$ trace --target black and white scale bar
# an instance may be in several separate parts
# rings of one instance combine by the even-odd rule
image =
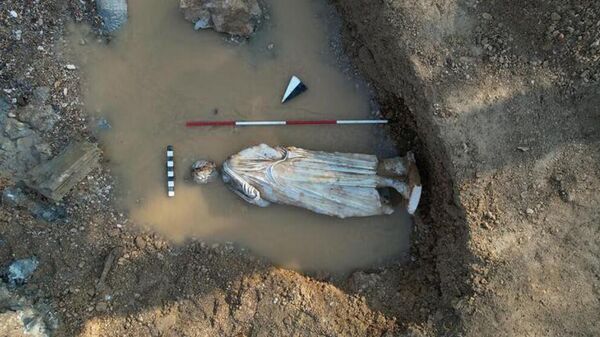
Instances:
[[[307,86],[296,76],[292,76],[287,87],[282,99],[281,103],[284,103],[297,96],[307,90]]]
[[[174,197],[175,195],[175,184],[174,161],[174,153],[173,146],[168,144],[166,153],[167,161],[167,185],[168,197]]]

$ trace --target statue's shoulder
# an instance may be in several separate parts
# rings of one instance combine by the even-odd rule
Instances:
[[[272,147],[266,144],[261,144],[245,149],[228,159],[233,161],[242,160],[266,160],[264,159],[276,160],[281,159],[285,153],[285,149],[280,147]]]

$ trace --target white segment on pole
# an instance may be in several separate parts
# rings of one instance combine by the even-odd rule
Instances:
[[[386,120],[339,120],[335,122],[338,124],[385,124],[389,122]]]
[[[264,126],[271,125],[286,125],[286,121],[238,121],[234,124],[236,124],[236,126],[255,126],[266,125]]]

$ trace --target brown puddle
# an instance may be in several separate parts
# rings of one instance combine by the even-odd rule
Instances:
[[[270,19],[252,40],[240,45],[228,42],[225,36],[209,31],[195,32],[192,24],[183,20],[175,0],[129,0],[129,22],[109,44],[79,44],[82,29],[75,30],[72,36],[88,86],[86,97],[87,110],[96,117],[106,118],[112,126],[111,130],[99,131],[99,137],[112,171],[117,179],[120,204],[135,222],[146,225],[177,241],[192,237],[213,241],[233,241],[281,265],[307,271],[322,270],[337,273],[376,265],[390,259],[400,257],[408,251],[411,220],[404,210],[398,209],[395,215],[341,220],[286,206],[255,207],[247,204],[225,188],[220,181],[204,186],[193,185],[189,178],[190,165],[197,159],[208,158],[219,163],[243,148],[263,142],[273,145],[290,145],[317,150],[372,153],[381,154],[389,146],[380,127],[367,126],[282,127],[235,129],[187,129],[184,124],[189,119],[265,119],[372,118],[368,91],[363,83],[342,72],[338,54],[332,50],[330,36],[337,33],[325,24],[333,15],[322,1],[279,0],[270,2]],[[165,165],[165,147],[170,144],[175,148],[176,197],[166,198]],[[310,89],[286,105],[278,103],[288,80],[293,73],[302,78]]]

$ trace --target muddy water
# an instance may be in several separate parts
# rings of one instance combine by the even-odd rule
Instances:
[[[332,47],[332,11],[321,1],[279,0],[270,2],[270,19],[252,40],[239,45],[227,41],[225,36],[209,31],[195,32],[178,11],[176,0],[130,0],[130,22],[110,44],[80,43],[81,31],[73,32],[73,39],[88,86],[86,97],[87,110],[96,117],[107,119],[112,126],[110,130],[99,132],[99,137],[118,183],[119,204],[128,210],[135,222],[152,228],[179,242],[193,236],[210,241],[233,241],[278,264],[297,269],[345,272],[355,268],[371,266],[404,255],[409,243],[410,219],[402,209],[391,216],[340,220],[288,206],[257,207],[248,205],[225,188],[220,181],[204,187],[190,183],[189,169],[194,160],[206,158],[219,162],[248,146],[260,143],[292,145],[311,149],[385,154],[386,142],[380,127],[284,127],[236,129],[187,129],[184,121],[195,119],[239,119],[372,118],[369,96],[364,84],[344,73],[340,57]],[[174,145],[177,181],[175,198],[167,199],[165,188],[165,146]],[[298,74],[307,84],[309,91],[286,105],[278,103],[291,74]]]

